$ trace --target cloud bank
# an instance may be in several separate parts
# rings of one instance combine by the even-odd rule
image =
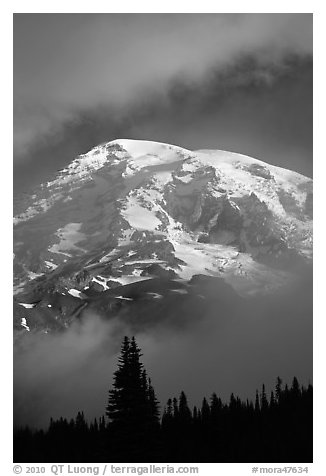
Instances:
[[[84,410],[86,417],[90,419],[104,414],[122,340],[124,335],[135,336],[142,350],[144,363],[163,408],[168,398],[178,396],[184,389],[191,405],[200,405],[203,397],[215,392],[226,402],[232,392],[244,398],[254,399],[256,389],[264,383],[268,391],[273,388],[278,375],[290,384],[295,374],[301,383],[306,385],[312,377],[312,285],[310,273],[306,273],[294,284],[285,288],[276,295],[246,302],[242,301],[235,305],[227,300],[208,300],[199,313],[181,304],[165,311],[169,314],[161,321],[159,315],[151,316],[150,322],[133,322],[130,315],[127,323],[122,316],[111,320],[104,320],[93,314],[86,315],[63,333],[53,334],[29,334],[17,341],[14,350],[14,423],[19,426],[27,424],[37,427],[47,427],[50,417],[75,417],[78,411]]]
[[[145,98],[157,94],[164,98],[171,82],[180,77],[184,83],[200,85],[215,70],[236,62],[244,55],[253,55],[258,62],[277,64],[289,53],[303,55],[312,54],[312,14],[290,14],[16,14],[14,22],[14,138],[15,158],[22,159],[27,156],[30,148],[36,142],[42,142],[49,135],[60,132],[65,124],[75,122],[83,111],[106,105],[111,106],[113,112],[125,113],[139,97]]]

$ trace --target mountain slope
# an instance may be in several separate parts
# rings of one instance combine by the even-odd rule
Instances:
[[[240,295],[245,296],[271,292],[291,280],[293,271],[312,262],[312,180],[295,172],[279,168],[240,154],[216,150],[190,151],[176,146],[154,142],[122,139],[99,145],[86,154],[78,157],[66,168],[58,172],[54,179],[40,186],[34,194],[16,203],[17,211],[14,221],[14,251],[15,293],[18,302],[35,304],[34,308],[23,308],[28,312],[34,312],[38,302],[47,302],[55,296],[61,296],[69,300],[66,325],[74,312],[93,295],[101,299],[110,291],[154,279],[173,282],[187,282],[197,275],[205,275],[222,278]],[[59,312],[49,308],[49,312]]]

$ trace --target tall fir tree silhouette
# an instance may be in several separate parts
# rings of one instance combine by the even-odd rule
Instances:
[[[159,427],[159,405],[153,388],[140,359],[142,355],[134,337],[131,340],[126,336],[123,341],[117,370],[114,374],[113,388],[109,392],[108,404],[106,408],[106,414],[109,419],[109,425],[108,425],[110,445],[113,453],[118,459],[121,458],[125,461],[128,456],[132,462],[136,456],[137,460],[141,460],[141,456],[142,448],[155,447],[155,437]]]

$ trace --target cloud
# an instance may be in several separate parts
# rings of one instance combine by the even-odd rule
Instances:
[[[144,314],[141,320],[133,314],[128,316],[122,314],[111,320],[104,320],[90,312],[63,333],[51,334],[28,334],[17,340],[14,350],[14,421],[17,426],[27,424],[37,427],[46,427],[51,417],[75,417],[78,411],[83,410],[89,419],[103,415],[117,362],[121,342],[124,335],[135,335],[143,354],[142,359],[163,408],[168,398],[178,396],[183,389],[192,404],[200,405],[203,397],[209,397],[214,390],[226,402],[232,391],[244,398],[254,399],[255,390],[265,383],[267,390],[274,386],[277,374],[289,384],[295,374],[304,385],[312,378],[312,279],[309,271],[298,277],[298,281],[269,297],[245,301],[241,300],[208,297],[204,304],[196,304],[192,301],[176,300],[169,306],[164,305],[153,315]]]
[[[47,425],[51,416],[57,418],[61,416],[74,417],[79,410],[88,410],[88,416],[101,416],[105,411],[107,389],[111,383],[116,363],[116,356],[120,347],[121,337],[124,333],[124,325],[114,320],[109,322],[102,320],[97,315],[90,315],[82,322],[77,321],[63,334],[32,334],[16,343],[14,350],[14,424],[19,425],[29,424],[38,427],[43,427]]]
[[[141,95],[126,109],[104,105],[83,111],[72,121],[67,121],[59,133],[40,136],[23,160],[14,162],[14,180],[15,192],[29,191],[40,183],[51,179],[57,170],[64,167],[76,156],[84,153],[100,143],[123,137],[171,143],[193,150],[205,148],[228,150],[248,155],[278,166],[292,169],[307,176],[312,176],[312,57],[290,55],[276,65],[262,64],[253,57],[244,57],[236,63],[224,68],[211,71],[199,85],[186,83],[182,78],[172,81],[164,93]]]
[[[14,24],[14,140],[16,157],[24,157],[34,142],[46,140],[46,136],[60,131],[64,124],[75,120],[82,111],[108,104],[121,113],[125,112],[136,99],[152,94],[165,94],[172,80],[179,78],[186,82],[200,84],[210,71],[235,62],[244,55],[254,55],[258,61],[277,64],[287,53],[308,54],[312,53],[312,15],[308,14],[100,14],[16,14]]]

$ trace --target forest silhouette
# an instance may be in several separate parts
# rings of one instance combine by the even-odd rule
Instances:
[[[312,420],[313,392],[312,385],[301,386],[295,376],[290,387],[277,377],[275,389],[268,396],[263,383],[261,390],[256,392],[255,401],[243,401],[232,393],[226,404],[214,392],[209,399],[203,398],[201,406],[190,409],[186,394],[182,391],[178,398],[169,399],[162,412],[153,387],[141,360],[142,355],[134,337],[124,337],[117,369],[114,375],[113,385],[108,394],[108,400],[104,415],[90,422],[85,417],[83,412],[79,411],[75,419],[68,420],[62,417],[57,420],[51,419],[47,430],[37,430],[27,427],[14,429],[14,462],[36,463],[59,462],[65,463],[118,462],[130,463],[151,462],[213,462],[253,462],[308,463],[313,461],[313,427]]]

